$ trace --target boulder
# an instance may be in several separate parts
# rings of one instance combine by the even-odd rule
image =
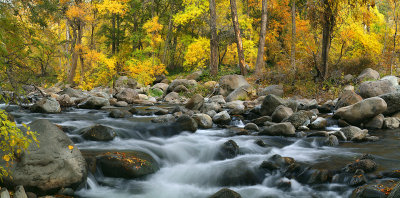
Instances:
[[[398,118],[390,117],[386,118],[384,118],[383,124],[383,128],[388,129],[394,129],[399,128],[400,123]]]
[[[265,97],[261,106],[260,112],[262,116],[266,115],[271,116],[272,114],[278,106],[282,105],[286,106],[286,101],[279,97],[272,94],[270,94]]]
[[[155,84],[152,88],[153,89],[159,89],[163,91],[164,92],[166,92],[168,88],[169,85],[164,83],[159,83]]]
[[[289,122],[283,122],[285,123],[274,124],[274,125],[262,128],[259,134],[260,135],[280,136],[294,136],[295,134],[295,127]]]
[[[390,93],[378,96],[381,98],[386,102],[387,106],[387,108],[385,112],[382,113],[385,115],[390,115],[400,111],[400,92],[393,92],[395,93]]]
[[[196,81],[200,79],[200,78],[203,73],[202,71],[196,71],[192,73],[186,77],[188,80],[196,80]]]
[[[203,96],[199,94],[195,94],[186,104],[185,106],[187,109],[196,110],[201,110],[199,109],[203,106],[204,100]]]
[[[216,158],[220,160],[228,159],[236,157],[239,153],[239,147],[235,141],[231,140],[230,140],[221,145],[219,152],[217,154]]]
[[[209,100],[209,102],[214,102],[222,105],[226,103],[226,102],[223,96],[221,95],[214,95],[216,96],[212,96]]]
[[[93,125],[95,126],[88,127],[84,129],[82,129],[81,133],[83,138],[88,140],[97,141],[110,141],[114,139],[116,135],[116,134],[115,130],[109,127],[101,125]]]
[[[154,173],[159,170],[159,166],[157,162],[153,157],[146,153],[138,151],[126,151],[122,152],[108,152],[98,156],[96,158],[97,163],[103,174],[108,177],[123,178],[132,179],[136,178],[140,178]]]
[[[230,93],[226,98],[226,102],[229,102],[237,100],[247,100],[252,97],[255,96],[255,89],[250,85],[244,85],[238,88],[237,88]]]
[[[320,117],[317,118],[317,119],[312,122],[311,121],[310,128],[313,129],[325,129],[327,125],[328,124],[327,119]]]
[[[205,114],[195,114],[191,117],[197,122],[199,128],[208,129],[208,128],[212,128],[213,122],[212,123],[212,119],[209,115]]]
[[[15,190],[13,198],[28,198],[27,193],[26,195],[25,190],[23,186],[21,185],[20,185],[16,187]]]
[[[396,87],[392,85],[391,81],[387,80],[380,80],[376,81],[367,81],[360,84],[359,89],[359,94],[363,99],[377,96],[385,94],[394,92],[396,91]]]
[[[178,103],[180,102],[180,98],[179,94],[175,92],[172,92],[168,94],[164,97],[164,101],[170,103]]]
[[[168,114],[166,115],[158,116],[152,119],[151,122],[156,123],[171,123],[176,121],[176,119],[172,114]]]
[[[329,135],[325,141],[324,142],[325,145],[330,146],[335,146],[339,145],[339,141],[337,137],[334,135]]]
[[[130,104],[134,103],[134,101],[139,99],[139,96],[136,90],[129,88],[125,88],[123,89],[115,95],[115,99],[116,98],[120,101],[124,101]]]
[[[213,122],[217,124],[224,124],[226,125],[230,123],[231,119],[231,118],[227,111],[223,111],[219,113],[218,113],[214,116],[213,117]]]
[[[318,107],[318,103],[315,99],[309,100],[311,99],[297,99],[299,100],[295,100],[297,104],[297,109],[300,110],[306,110],[317,109]]]
[[[117,101],[114,105],[117,107],[127,107],[128,105],[128,103],[124,101]]]
[[[57,101],[58,101],[61,107],[70,107],[75,105],[75,103],[71,98],[69,95],[65,94],[62,94],[64,95],[59,95],[61,96],[57,97]]]
[[[72,88],[66,88],[62,91],[57,93],[59,94],[57,95],[61,95],[65,94],[69,96],[71,98],[75,97],[76,98],[81,98],[85,97],[85,95],[81,90],[77,90]]]
[[[177,123],[178,127],[181,131],[185,131],[196,132],[198,127],[197,122],[192,118],[186,115],[183,115],[176,120],[176,125]]]
[[[377,167],[377,164],[371,159],[359,159],[361,160],[356,160],[356,161],[346,165],[346,166],[344,169],[344,171],[353,173],[357,171],[358,169],[362,170],[367,173],[375,171]]]
[[[206,102],[208,103],[204,103],[201,108],[201,112],[206,113],[210,111],[214,111],[217,112],[221,111],[221,105],[219,103],[213,102]]]
[[[383,114],[380,114],[378,115],[364,123],[364,128],[371,129],[381,129],[383,125],[384,119],[384,118]]]
[[[216,87],[218,83],[215,81],[208,81],[204,83],[204,85],[207,89],[212,90]]]
[[[290,108],[283,105],[279,105],[272,114],[272,121],[278,123],[287,118],[293,114],[293,110]]]
[[[386,102],[382,99],[378,97],[372,97],[374,98],[369,98],[361,101],[355,104],[345,107],[339,108],[334,114],[335,117],[338,117],[344,120],[353,125],[358,125],[364,121],[368,119],[370,119],[386,111],[387,107],[387,106]]]
[[[77,188],[80,184],[86,180],[87,173],[86,162],[81,153],[65,133],[55,125],[48,121],[49,120],[40,119],[29,124],[31,131],[35,131],[38,133],[37,137],[40,147],[33,143],[28,147],[27,152],[25,152],[20,156],[19,160],[11,164],[10,171],[12,179],[9,177],[3,177],[4,182],[10,186],[16,186],[21,185],[28,189],[35,190],[42,193],[53,192],[62,187],[68,187]],[[1,160],[0,165],[5,167],[5,162]]]
[[[277,95],[275,96],[282,97],[284,93],[283,86],[281,85],[271,85],[269,86],[268,86],[261,90],[258,94],[260,96],[266,96],[270,94]]]
[[[363,130],[357,127],[353,126],[349,126],[339,130],[346,136],[347,140],[356,141],[364,141],[368,134],[368,130]]]
[[[364,69],[357,78],[357,81],[362,82],[360,81],[369,80],[377,80],[381,77],[380,76],[379,72],[376,71],[370,68],[366,68],[368,69]]]
[[[234,191],[227,188],[224,188],[220,190],[208,198],[241,198],[241,195],[238,193]]]
[[[127,118],[132,116],[132,112],[131,114],[128,110],[118,109],[112,109],[109,115],[112,118]]]
[[[52,98],[43,98],[37,102],[31,107],[31,111],[33,112],[44,113],[57,113],[61,112],[61,108],[59,103],[56,99]]]
[[[352,105],[363,100],[362,97],[355,93],[354,91],[348,90],[349,91],[345,91],[339,96],[338,101],[336,104],[335,109],[339,109],[339,108],[347,106]]]
[[[225,108],[231,109],[229,110],[230,114],[240,114],[244,113],[245,109],[245,107],[243,101],[237,100],[236,101],[232,101],[225,104]]]
[[[115,84],[114,82],[115,87],[121,88],[125,88],[136,89],[137,85],[138,85],[137,81],[133,79],[126,76],[120,76],[115,82]]]
[[[109,100],[104,98],[98,97],[93,96],[85,100],[79,104],[78,105],[79,108],[88,109],[100,109],[104,106],[109,106],[110,104]]]
[[[348,74],[343,77],[343,81],[346,83],[352,82],[354,78],[353,75],[349,74]]]
[[[225,76],[221,77],[219,81],[219,94],[225,97],[228,96],[231,92],[240,87],[246,85],[250,85],[242,75],[227,75]]]
[[[247,123],[244,128],[244,129],[254,131],[259,131],[259,128],[256,124],[252,123]]]
[[[308,111],[301,110],[301,111],[294,113],[290,116],[282,121],[284,122],[288,122],[292,123],[293,126],[297,129],[302,126],[307,126],[310,124],[312,116],[316,116],[312,112]]]
[[[386,76],[380,79],[383,80],[387,80],[391,82],[392,86],[398,86],[399,84],[399,78],[395,76]]]
[[[0,193],[0,198],[10,198],[10,194],[8,190],[5,188],[1,188]]]
[[[189,91],[188,88],[187,88],[183,85],[180,85],[176,86],[173,90],[173,92],[181,93],[185,93]]]
[[[167,92],[171,92],[177,87],[180,85],[184,86],[185,88],[190,89],[198,84],[197,83],[197,82],[193,80],[181,79],[176,79],[172,81],[171,84],[170,83],[167,89]]]

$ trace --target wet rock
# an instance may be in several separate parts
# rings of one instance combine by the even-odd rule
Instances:
[[[244,129],[249,130],[255,131],[259,131],[259,128],[256,124],[252,123],[247,123],[244,128]]]
[[[213,117],[213,122],[217,124],[220,124],[225,125],[230,123],[231,119],[231,118],[227,111],[223,111],[219,113],[218,113],[214,116]]]
[[[69,95],[65,94],[62,94],[64,95],[59,95],[61,96],[57,97],[57,101],[58,101],[61,107],[70,107],[75,105],[75,102],[71,99]]]
[[[218,181],[217,185],[224,186],[246,186],[260,184],[262,181],[264,177],[259,170],[260,169],[255,169],[251,167],[251,165],[247,162],[243,160],[238,160],[229,165],[223,172],[222,174],[218,175]]]
[[[378,183],[371,184],[362,186],[355,189],[351,195],[350,198],[386,198],[390,193],[397,183],[392,180],[385,180],[387,181],[382,181]]]
[[[376,97],[372,97],[374,98],[369,98],[352,105],[345,107],[343,107],[337,110],[333,116],[338,117],[354,125],[358,125],[364,121],[368,119],[372,118],[382,113],[387,110],[387,105],[385,101],[383,99]]]
[[[136,90],[129,88],[125,88],[123,89],[115,95],[115,99],[116,98],[120,101],[124,101],[130,104],[134,103],[135,101],[139,99],[139,96]]]
[[[263,161],[261,165],[260,164],[260,168],[265,170],[272,171],[280,169],[280,166],[277,164],[273,162],[269,161]]]
[[[392,188],[392,190],[388,197],[389,198],[399,198],[400,196],[400,182],[398,182],[396,186]]]
[[[172,92],[168,94],[164,97],[164,101],[170,103],[178,103],[180,102],[180,98],[179,94],[175,92]]]
[[[400,123],[398,118],[390,117],[386,118],[384,118],[383,124],[383,128],[388,129],[394,129],[399,128]]]
[[[380,77],[379,71],[378,73],[377,71],[370,68],[366,68],[368,69],[364,69],[357,78],[357,81],[361,82],[367,80],[378,80]]]
[[[197,123],[200,129],[201,128],[205,129],[212,128],[213,123],[212,120],[212,119],[209,115],[205,114],[194,114],[192,117]]]
[[[116,132],[111,128],[106,126],[100,125],[95,125],[84,129],[81,131],[82,137],[88,140],[97,141],[110,141],[114,139],[116,135]]]
[[[345,91],[339,96],[338,101],[336,104],[335,109],[340,109],[338,108],[345,107],[351,105],[352,105],[359,102],[363,100],[364,99],[353,91],[349,90],[350,91]]]
[[[286,101],[279,97],[271,94],[265,97],[261,106],[260,112],[262,116],[268,115],[266,116],[271,116],[272,114],[278,106],[283,105],[285,106],[286,102]]]
[[[112,118],[127,118],[132,116],[132,115],[129,111],[125,110],[117,109],[112,109],[109,115]]]
[[[80,108],[87,109],[100,109],[104,106],[108,106],[110,105],[109,100],[104,98],[98,97],[91,97],[78,104],[79,109]]]
[[[21,185],[20,185],[16,187],[15,190],[13,198],[28,198],[28,196],[26,195],[24,187]]]
[[[361,130],[360,128],[353,126],[347,126],[349,127],[342,128],[340,131],[346,136],[347,140],[354,141],[362,141],[367,137],[368,131],[369,130],[365,130],[367,129]]]
[[[283,105],[279,105],[272,114],[272,121],[278,123],[287,118],[293,114],[293,110],[290,108]]]
[[[364,128],[371,129],[381,129],[383,125],[384,119],[384,118],[383,114],[380,114],[378,115],[364,123]]]
[[[283,120],[283,122],[288,122],[292,123],[292,124],[295,128],[299,128],[301,126],[308,126],[312,117],[315,115],[311,112],[302,110],[293,114],[289,117],[288,118]]]
[[[221,145],[221,146],[219,151],[216,157],[217,159],[221,160],[228,159],[236,157],[239,153],[239,147],[235,141],[231,140],[230,140]]]
[[[329,136],[324,142],[325,145],[330,146],[335,146],[339,145],[339,141],[337,137],[334,135],[329,135]]]
[[[283,86],[281,85],[271,85],[266,87],[257,95],[261,96],[265,96],[271,94],[275,95],[279,97],[282,97],[284,93]]]
[[[325,129],[328,123],[326,119],[321,117],[318,117],[315,121],[311,122],[310,127],[312,129]]]
[[[57,113],[61,112],[61,108],[59,103],[56,99],[52,98],[43,98],[37,102],[31,107],[31,111],[33,112],[42,113]]]
[[[151,122],[156,123],[171,123],[176,122],[176,118],[172,115],[170,114],[166,114],[168,115],[164,115],[156,117],[151,120]]]
[[[201,110],[199,109],[203,106],[204,100],[203,96],[200,95],[200,94],[196,94],[186,103],[185,107],[192,110]]]
[[[227,75],[222,77],[221,77],[219,81],[219,94],[225,97],[229,95],[230,93],[236,89],[245,85],[250,85],[242,75]]]
[[[139,178],[149,175],[156,172],[159,168],[157,161],[153,157],[146,153],[137,151],[132,151],[128,152],[108,152],[101,155],[97,156],[97,163],[100,168],[105,176],[109,177],[124,178],[130,179]]]
[[[8,177],[3,177],[4,182],[11,186],[16,186],[21,185],[27,188],[46,193],[64,187],[71,187],[75,189],[77,187],[86,179],[87,174],[86,163],[80,151],[74,145],[67,135],[56,126],[47,120],[42,119],[40,120],[36,120],[29,124],[30,129],[37,132],[38,134],[37,138],[40,143],[40,148],[35,144],[31,144],[28,148],[27,152],[23,153],[18,161],[14,161],[10,168],[12,179]],[[0,160],[0,165],[5,167],[5,162]]]
[[[123,88],[127,88],[134,89],[136,88],[138,84],[136,80],[133,79],[126,76],[120,76],[115,82],[115,87]]]
[[[382,113],[385,115],[390,115],[392,114],[400,111],[400,92],[396,92],[394,93],[390,93],[378,96],[381,98],[386,102],[387,106],[387,108],[385,112]]]
[[[238,193],[234,191],[227,188],[224,188],[222,189],[211,196],[208,198],[241,198],[241,195]]]
[[[170,112],[166,109],[158,107],[150,107],[145,109],[147,110],[145,111],[148,111],[155,115],[165,115],[169,113]]]
[[[256,139],[254,143],[261,147],[264,147],[268,145],[263,141],[264,140],[258,139],[257,140]]]
[[[333,135],[337,137],[339,140],[343,141],[347,141],[347,137],[345,135],[342,131],[332,131],[334,132],[330,132],[329,135]]]
[[[306,183],[309,184],[319,184],[328,182],[330,179],[330,175],[329,170],[325,169],[320,170],[318,169],[314,169],[309,171],[311,172],[311,173]]]
[[[176,123],[181,131],[185,131],[196,132],[198,127],[197,123],[194,119],[189,116],[185,115],[184,115],[180,117],[176,120]]]
[[[325,131],[319,131],[315,132],[312,132],[308,133],[307,137],[328,137],[329,135],[329,133]]]
[[[284,123],[275,124],[271,126],[262,128],[260,133],[258,134],[260,135],[279,136],[294,136],[295,134],[295,128],[292,124],[288,122],[284,122]]]
[[[389,80],[379,80],[377,81],[367,81],[360,84],[359,89],[359,95],[363,98],[369,98],[374,97],[385,94],[394,92],[397,90],[396,89]]]
[[[361,160],[356,160],[356,161],[345,166],[344,171],[353,173],[357,171],[358,169],[362,170],[367,173],[375,171],[377,167],[377,164],[371,159],[359,159]]]
[[[367,180],[364,175],[364,171],[360,169],[356,170],[356,171],[353,176],[350,180],[349,185],[352,186],[359,186],[364,184],[368,181]]]
[[[230,93],[229,94],[226,98],[226,102],[229,102],[237,100],[247,100],[250,98],[255,96],[256,95],[255,90],[251,85],[244,85],[237,88]]]

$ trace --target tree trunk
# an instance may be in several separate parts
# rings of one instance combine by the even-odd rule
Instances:
[[[74,78],[76,74],[76,70],[78,62],[78,53],[75,49],[75,48],[77,41],[77,32],[78,24],[72,24],[75,22],[71,22],[70,24],[72,29],[72,39],[71,48],[72,56],[71,65],[71,69],[69,74],[68,81],[71,84],[75,83],[74,82]]]
[[[168,59],[167,61],[169,46],[171,42],[172,30],[172,15],[170,15],[169,20],[168,26],[168,30],[165,43],[163,56],[162,61],[162,62],[164,65],[168,65]]]
[[[296,61],[295,57],[296,47],[296,4],[295,0],[292,0],[292,35],[291,52],[291,64],[294,75],[296,72]]]
[[[256,63],[255,70],[256,75],[259,75],[261,71],[261,70],[264,66],[264,58],[263,60],[264,53],[265,41],[266,37],[267,19],[267,0],[262,0],[262,10],[260,34],[259,41],[259,45],[258,50]]]
[[[121,35],[120,34],[120,25],[121,19],[119,15],[117,15],[116,18],[116,27],[117,25],[116,30],[115,49],[117,53],[119,52],[120,48],[120,39]]]
[[[391,68],[390,73],[392,76],[393,72],[393,65],[397,66],[396,65],[396,41],[398,26],[398,17],[396,15],[397,0],[395,0],[394,3],[394,9],[393,14],[395,25],[395,31],[393,37],[393,49],[391,61]]]
[[[240,30],[237,13],[236,2],[236,0],[230,0],[231,8],[232,22],[234,27],[235,35],[237,43],[238,54],[239,60],[239,64],[241,72],[241,73],[243,76],[247,75],[247,71],[245,67],[246,64],[245,64],[243,48]]]
[[[332,7],[331,6],[327,0],[325,0],[324,3],[324,13],[323,15],[324,19],[324,23],[322,24],[323,28],[322,33],[322,39],[321,66],[320,71],[321,69],[321,75],[322,81],[326,79],[328,75],[328,67],[329,53],[331,38],[332,33],[335,21],[335,19],[333,15]]]
[[[116,28],[115,26],[116,26],[115,14],[113,14],[112,17],[112,31],[111,29],[112,33],[111,31],[112,36],[111,34],[112,40],[112,54],[114,55],[116,51],[116,36],[115,32]]]
[[[218,38],[216,22],[217,20],[216,9],[216,5],[215,0],[209,0],[210,16],[210,29],[211,33],[210,46],[210,65],[211,75],[215,77],[218,73],[218,60],[219,56],[218,47]]]

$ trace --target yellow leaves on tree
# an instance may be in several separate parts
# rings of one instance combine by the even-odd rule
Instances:
[[[166,74],[166,69],[165,65],[161,63],[158,59],[152,60],[154,59],[149,58],[142,61],[134,59],[127,61],[125,69],[124,69],[129,76],[135,79],[140,83],[146,85],[152,83],[157,75]]]
[[[150,43],[151,47],[155,48],[157,44],[158,44],[163,41],[162,40],[161,35],[159,34],[163,27],[163,25],[162,25],[158,22],[159,18],[160,17],[156,16],[146,22],[143,26],[143,30],[144,28],[146,32],[151,41]]]
[[[209,62],[210,56],[210,40],[204,37],[200,37],[190,44],[185,55],[185,59],[184,66],[185,70],[189,71],[195,69],[199,69],[206,68]]]
[[[120,16],[124,15],[127,9],[127,4],[126,6],[127,1],[125,0],[104,0],[104,1],[96,6],[100,14],[104,15],[107,14],[113,14],[120,15]]]
[[[79,19],[88,22],[92,22],[95,20],[93,16],[92,17],[91,12],[93,9],[92,5],[87,3],[81,3],[79,4],[70,6],[66,12],[66,16],[70,19]]]
[[[184,0],[182,5],[185,5],[185,9],[182,11],[176,14],[173,19],[176,24],[184,25],[193,21],[199,18],[206,13],[208,13],[209,7],[209,1],[207,0]]]

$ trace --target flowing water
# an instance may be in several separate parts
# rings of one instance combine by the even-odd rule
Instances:
[[[133,150],[149,153],[160,165],[160,170],[145,178],[138,180],[132,180],[104,177],[100,170],[88,176],[86,187],[76,192],[79,197],[124,198],[203,198],[208,197],[222,188],[227,187],[239,193],[245,198],[266,198],[275,197],[279,198],[318,197],[325,198],[348,197],[354,189],[342,184],[325,184],[314,186],[302,184],[292,179],[285,178],[278,173],[265,176],[262,182],[258,184],[240,184],[222,185],[230,182],[231,175],[241,171],[257,169],[263,161],[276,154],[286,157],[291,157],[298,161],[312,166],[336,169],[343,167],[346,163],[350,162],[362,153],[371,153],[376,157],[381,170],[387,170],[395,168],[400,161],[400,154],[395,151],[399,149],[398,140],[400,136],[398,131],[387,131],[375,133],[385,139],[372,143],[356,143],[346,142],[337,147],[321,146],[319,138],[291,138],[260,136],[233,136],[233,132],[228,129],[216,128],[189,133],[185,132],[171,137],[153,136],[147,130],[158,125],[149,121],[155,116],[135,116],[124,119],[117,119],[109,118],[107,111],[95,110],[69,109],[60,114],[46,114],[32,113],[14,106],[9,107],[18,124],[31,122],[39,118],[47,119],[56,124],[61,125],[70,137],[76,142],[76,146],[83,151],[88,150],[114,151],[118,150],[125,151]],[[81,129],[95,124],[101,124],[114,128],[120,136],[109,142],[85,141],[76,133]],[[228,140],[234,140],[240,148],[240,155],[232,159],[220,160],[214,160],[220,146]],[[290,181],[292,187],[286,188],[278,187],[279,181]],[[256,139],[261,139],[266,143],[267,147],[261,147],[254,143]],[[242,120],[231,123],[240,127],[244,126]],[[333,125],[330,130],[338,130]]]

